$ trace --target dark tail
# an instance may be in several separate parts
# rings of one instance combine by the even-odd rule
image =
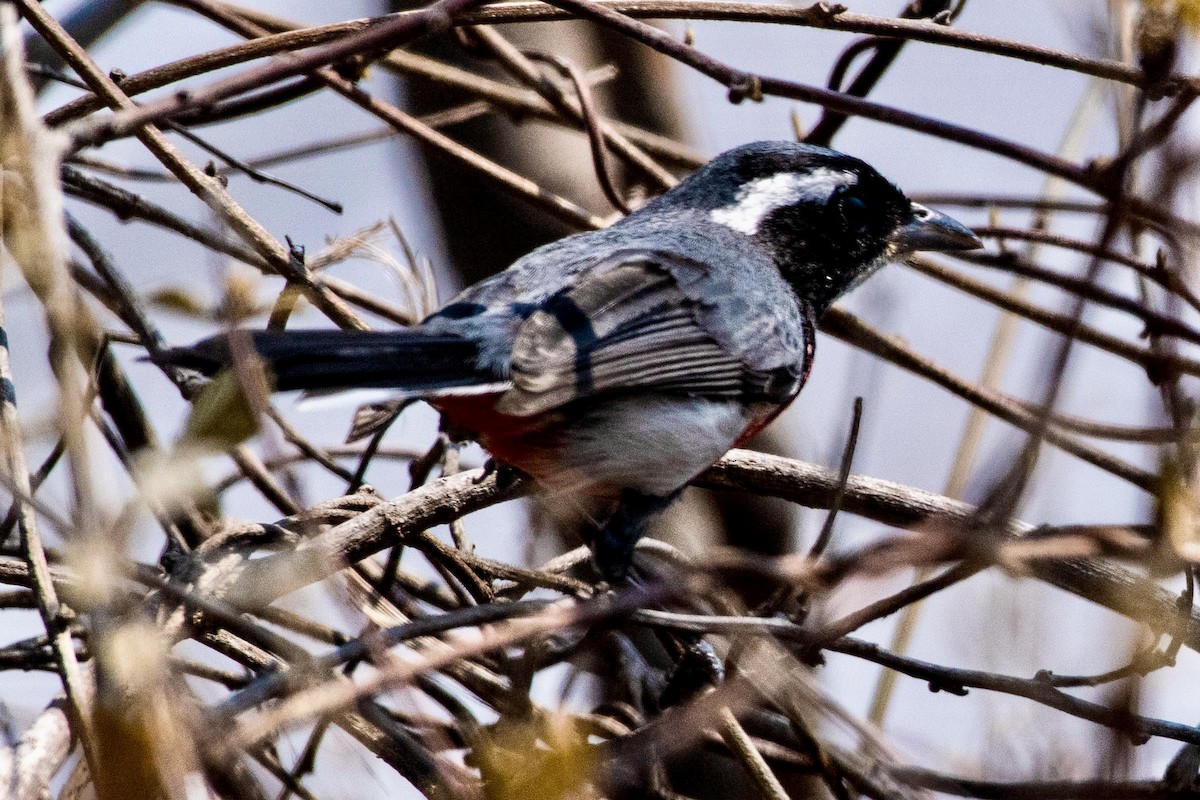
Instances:
[[[435,393],[439,390],[473,386],[497,382],[497,376],[479,369],[477,363],[479,351],[476,343],[460,337],[410,329],[394,331],[372,332],[331,330],[249,331],[254,348],[269,368],[277,390],[329,390],[359,388],[393,388],[414,394]],[[220,335],[203,340],[192,346],[165,350],[154,360],[196,370],[211,377],[231,364],[229,335]]]

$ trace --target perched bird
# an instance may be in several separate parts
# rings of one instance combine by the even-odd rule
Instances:
[[[277,390],[382,387],[429,401],[453,424],[472,433],[494,458],[527,474],[554,496],[577,507],[593,524],[593,557],[607,581],[622,581],[648,520],[726,451],[750,438],[794,400],[808,376],[814,352],[814,325],[831,303],[883,265],[913,251],[974,249],[981,241],[963,224],[911,201],[867,163],[847,155],[810,145],[771,141],[744,145],[723,153],[672,189],[607,229],[574,235],[536,249],[500,273],[475,284],[415,327],[383,332],[304,330],[253,333],[253,344],[270,369]],[[166,360],[212,374],[228,365],[230,348],[224,335],[166,353]]]

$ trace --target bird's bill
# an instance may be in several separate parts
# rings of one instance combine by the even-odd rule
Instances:
[[[947,215],[916,203],[912,203],[912,221],[896,229],[890,240],[894,252],[970,250],[982,247],[982,241],[966,226]]]

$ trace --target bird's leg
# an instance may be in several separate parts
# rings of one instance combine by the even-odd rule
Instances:
[[[655,496],[626,488],[621,494],[615,511],[601,526],[592,545],[593,557],[605,581],[612,585],[620,585],[625,583],[636,543],[642,537],[651,518],[666,508],[679,494],[681,490],[666,496]]]
[[[476,479],[475,484],[482,483],[494,476],[499,489],[504,490],[510,489],[522,481],[528,479],[527,475],[516,467],[498,460],[491,456],[484,462],[482,474]]]

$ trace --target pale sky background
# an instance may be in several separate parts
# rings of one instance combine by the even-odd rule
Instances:
[[[854,470],[941,493],[967,413],[967,404],[929,384],[873,361],[826,336],[819,339],[813,376],[801,397],[781,420],[793,456],[836,467],[855,395],[865,397],[864,429]],[[1044,668],[1063,673],[1093,672],[1124,664],[1135,628],[1123,619],[1035,582],[1005,577],[994,570],[939,595],[925,609],[911,654],[937,662],[1027,677]],[[971,775],[983,768],[991,778],[1082,777],[1097,774],[1098,728],[1023,700],[975,691],[965,698],[929,693],[925,685],[902,677],[886,729],[912,763]],[[1087,79],[1044,67],[914,42],[908,46],[871,98],[1054,151]],[[271,232],[319,250],[326,236],[346,235],[391,215],[417,249],[440,270],[447,261],[412,145],[402,139],[354,150],[347,156],[272,168],[274,173],[346,205],[341,217],[276,189],[233,176],[231,191]],[[943,365],[974,381],[996,318],[994,310],[896,265],[879,274],[847,301],[848,307]],[[1032,194],[1041,190],[1041,176],[1012,162],[873,122],[853,120],[836,140],[837,147],[867,160],[909,193],[956,191]],[[800,28],[695,22],[697,48],[749,70],[823,85],[829,66],[852,36]],[[1153,512],[1145,495],[1063,453],[1048,448],[1020,517],[1032,522],[1145,522]],[[71,206],[138,286],[192,285],[198,272],[219,284],[224,268],[187,241],[141,224],[124,228],[106,213],[73,202]],[[709,156],[745,141],[791,137],[790,100],[729,105],[723,87],[681,68],[677,73],[692,144]],[[188,13],[148,3],[92,52],[105,68],[134,71],[236,41],[233,36]],[[1026,42],[1093,53],[1089,22],[1105,8],[1099,1],[970,0],[958,26]],[[268,134],[245,122],[204,130],[205,137],[245,158],[337,134],[375,128],[379,123],[330,92],[270,112]],[[1159,401],[1142,374],[1088,347],[1078,346],[1065,387],[1063,410],[1124,425],[1158,422]],[[36,303],[24,288],[7,285],[6,302],[22,416],[34,431],[45,429],[51,396]],[[1145,681],[1141,712],[1190,724],[1200,720],[1200,698],[1194,690],[1200,661],[1185,649],[1176,668],[1157,673]],[[472,516],[469,528],[483,555],[519,558],[526,519],[522,505],[511,504]],[[165,438],[179,432],[187,410],[167,382],[123,347],[131,377],[149,396],[151,417]],[[1036,398],[1046,354],[1057,339],[1025,323],[1003,389]],[[879,670],[862,662],[831,655],[819,678],[852,710],[864,714]],[[333,772],[319,770],[310,787],[321,797],[402,797],[402,781],[384,767],[374,778],[339,784]],[[45,705],[58,679],[5,672],[2,695],[23,725]],[[379,13],[373,3],[259,2],[255,6],[314,24]],[[1007,425],[991,422],[969,500],[975,500],[1019,439]],[[337,442],[348,425],[349,409],[294,413],[293,418],[320,441]],[[181,187],[143,184],[135,189],[202,222],[208,212]],[[428,444],[436,417],[426,409],[410,413],[393,430],[393,443]],[[401,296],[394,282],[375,265],[358,262],[339,267],[337,274],[366,283],[391,300]],[[837,595],[830,613],[840,613],[902,585],[905,575],[878,585],[855,584]],[[1138,775],[1158,775],[1178,746],[1157,739],[1135,751]],[[269,520],[277,516],[250,491],[233,492],[228,510],[244,519]],[[845,547],[884,533],[883,526],[842,516],[836,545]],[[385,496],[396,496],[407,484],[405,468],[379,465],[370,478]],[[1117,315],[1092,310],[1087,320],[1117,334],[1136,335],[1139,326]],[[1088,154],[1111,150],[1112,110],[1105,102]],[[105,149],[108,158],[151,167],[151,158],[128,141]],[[313,470],[304,472],[310,502],[328,497],[341,487]],[[172,343],[187,343],[207,330],[175,317],[165,328]],[[1103,445],[1148,470],[1157,466],[1152,449]],[[894,14],[902,0],[849,1],[854,11]],[[796,541],[809,542],[824,513],[806,511]],[[1036,288],[1032,298],[1055,309],[1068,307],[1060,294]],[[1083,261],[1047,251],[1048,264],[1080,271]],[[887,619],[859,634],[886,642],[893,623]],[[74,94],[71,89],[53,89],[42,100],[48,110]],[[1131,293],[1129,273],[1109,270],[1110,285]],[[125,494],[124,478],[113,469],[113,498]],[[814,106],[798,106],[806,126],[819,117]],[[953,212],[968,223],[986,223],[976,212]],[[971,273],[1005,286],[1006,276],[979,271]],[[214,460],[212,474],[225,474],[229,463]],[[1002,221],[1019,226],[1025,218],[1015,212]],[[49,2],[55,15],[74,4]],[[209,159],[184,145],[201,165]],[[1061,226],[1086,238],[1091,230]]]

